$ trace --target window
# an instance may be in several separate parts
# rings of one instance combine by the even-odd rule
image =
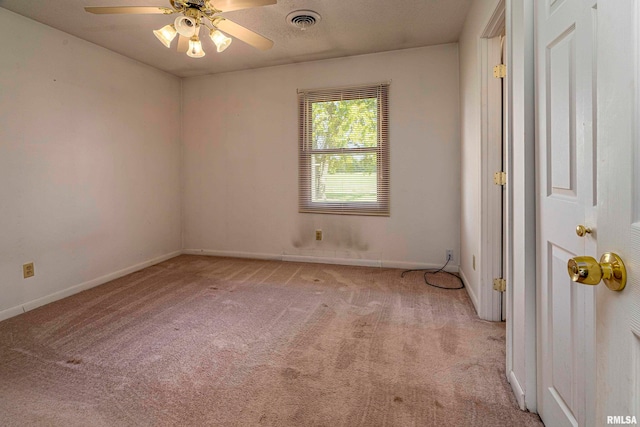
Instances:
[[[388,132],[388,83],[345,88],[298,91],[299,108],[299,212],[389,216],[389,155]]]

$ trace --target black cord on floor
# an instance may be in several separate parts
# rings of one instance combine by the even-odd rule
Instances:
[[[424,275],[423,275],[425,283],[430,286],[441,289],[450,290],[458,290],[464,288],[464,284],[460,277],[452,273],[445,271],[444,270],[450,261],[450,257],[448,257],[446,262],[442,268],[438,269],[412,269],[406,270],[401,273],[401,278],[404,278],[405,274],[412,272],[420,271],[424,271]],[[442,272],[458,279],[460,286],[454,288],[446,287],[434,284],[429,282],[428,277],[429,274],[436,274]]]

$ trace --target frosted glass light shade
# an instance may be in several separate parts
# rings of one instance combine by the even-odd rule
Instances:
[[[197,31],[198,23],[193,19],[189,17],[185,16],[179,16],[174,22],[174,26],[179,34],[185,37],[191,37],[195,35]]]
[[[168,48],[169,48],[172,41],[176,36],[177,32],[174,26],[170,24],[165,26],[158,30],[154,30],[153,32],[156,37]]]
[[[195,36],[190,39],[189,44],[189,48],[187,52],[187,55],[194,58],[199,58],[205,56],[205,52],[203,51],[201,43],[197,36]]]
[[[232,39],[226,36],[218,30],[210,30],[210,37],[217,47],[217,52],[221,52],[225,50],[231,43]]]

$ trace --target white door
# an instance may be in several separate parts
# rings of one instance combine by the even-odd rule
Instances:
[[[574,0],[541,0],[536,2],[536,108],[538,235],[537,299],[538,369],[538,412],[547,426],[577,426],[594,425],[595,409],[595,327],[595,288],[571,282],[567,272],[567,263],[570,258],[585,255],[596,256],[596,232],[580,237],[575,233],[578,224],[596,230],[596,167],[595,154],[596,106],[594,86],[595,78],[594,31],[597,14],[596,1]]]
[[[598,256],[605,252],[614,252],[620,255],[626,265],[629,276],[626,288],[620,292],[612,292],[602,284],[597,286],[596,342],[597,378],[596,425],[621,424],[640,425],[640,92],[640,2],[636,0],[600,0],[598,6],[598,76],[597,80],[598,114],[598,212]]]

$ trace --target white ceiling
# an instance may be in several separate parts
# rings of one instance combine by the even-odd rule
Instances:
[[[177,76],[186,77],[346,56],[454,42],[458,40],[471,0],[278,0],[277,4],[225,13],[224,16],[274,41],[274,47],[268,51],[260,51],[236,39],[223,53],[218,53],[208,36],[201,41],[207,56],[193,59],[175,50],[176,40],[168,50],[155,37],[151,31],[173,22],[174,15],[97,15],[86,13],[83,6],[170,6],[168,0],[0,0],[2,7]],[[313,10],[321,15],[321,21],[315,26],[303,31],[292,26],[285,20],[288,13],[301,9]]]

